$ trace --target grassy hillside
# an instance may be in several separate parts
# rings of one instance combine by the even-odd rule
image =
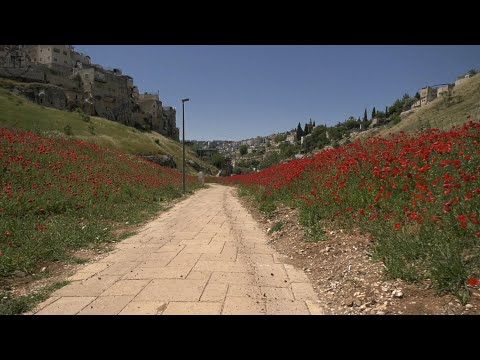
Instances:
[[[182,148],[181,144],[159,134],[155,132],[147,133],[125,125],[99,117],[90,117],[90,121],[85,121],[79,113],[58,110],[41,106],[33,103],[21,96],[17,96],[4,87],[10,87],[15,83],[9,80],[0,79],[0,127],[6,127],[12,129],[24,130],[43,135],[65,135],[65,127],[69,126],[71,130],[69,138],[87,141],[105,147],[137,154],[169,154],[173,156],[179,170],[181,170],[182,158]],[[211,169],[213,174],[217,171],[214,167],[198,159],[192,151],[186,149],[187,160],[191,159],[204,167]],[[192,173],[196,172],[187,162],[187,172]]]
[[[16,299],[11,290],[18,280],[24,283],[48,276],[48,271],[39,271],[44,267],[50,269],[53,263],[76,261],[74,250],[98,246],[120,240],[122,235],[134,229],[136,225],[145,222],[164,208],[168,201],[182,196],[182,173],[161,166],[124,152],[105,148],[79,140],[43,137],[31,133],[0,128],[0,183],[2,187],[0,193],[0,315],[27,311],[32,302],[26,298]],[[186,176],[188,193],[200,187],[195,176]]]
[[[379,131],[376,135],[384,136],[390,133],[396,133],[403,131],[406,133],[413,133],[423,129],[436,128],[443,130],[448,130],[454,126],[462,124],[468,120],[467,116],[471,115],[473,120],[477,120],[480,116],[480,74],[467,80],[453,89],[450,96],[442,96],[423,107],[418,110],[413,114],[404,119],[396,125],[389,126]]]
[[[337,224],[343,229],[360,229],[371,236],[377,258],[382,260],[389,276],[413,281],[429,279],[439,291],[450,291],[457,294],[464,304],[469,295],[467,285],[480,276],[480,219],[479,196],[480,160],[478,146],[480,138],[480,122],[471,121],[448,132],[443,132],[433,129],[413,135],[398,134],[390,138],[374,137],[336,148],[322,151],[313,157],[274,166],[258,173],[242,175],[219,179],[223,182],[240,184],[245,191],[253,194],[260,209],[269,215],[280,204],[298,208],[300,212],[300,221],[307,229],[312,241],[324,240],[325,224]]]

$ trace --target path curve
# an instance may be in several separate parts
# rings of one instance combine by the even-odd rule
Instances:
[[[58,290],[46,301],[38,306],[33,313],[38,314],[262,314],[322,314],[317,297],[310,282],[304,272],[282,262],[282,258],[268,243],[268,238],[244,206],[237,199],[234,188],[213,184],[208,188],[197,192],[147,224],[135,235],[117,244],[114,251],[99,261],[86,265],[70,278],[70,284]]]

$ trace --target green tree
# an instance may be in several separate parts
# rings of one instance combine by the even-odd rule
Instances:
[[[320,149],[329,144],[330,140],[326,137],[326,133],[327,129],[325,126],[319,126],[314,129],[312,133],[312,136],[307,139],[312,139],[311,140],[312,146]],[[309,141],[306,145],[306,151],[310,151],[314,149],[309,149],[310,144],[310,140]]]
[[[293,145],[288,143],[284,143],[286,144],[281,144],[280,147],[281,152],[280,154],[282,158],[289,158],[296,154],[299,150],[297,145]]]
[[[282,159],[279,153],[274,152],[265,156],[265,158],[259,163],[258,168],[261,169],[265,169],[277,164],[282,160]]]
[[[357,128],[359,127],[358,123],[356,119],[352,117],[350,117],[343,125],[347,130],[351,130],[352,129]]]
[[[372,119],[375,118],[376,112],[375,106],[374,108],[373,106],[372,113],[371,119],[372,117]]]
[[[364,114],[363,121],[367,121],[368,120],[367,115],[367,109],[365,108]]]
[[[418,101],[420,99],[420,95],[419,92],[416,92],[415,97]]]
[[[478,72],[479,71],[473,68],[469,70],[468,73],[470,76],[476,75]]]
[[[247,145],[241,145],[239,149],[240,153],[241,156],[242,154],[242,156],[246,154],[247,154],[248,150]]]
[[[403,104],[402,110],[405,111],[410,110],[412,106],[416,101],[416,99],[414,98],[407,98],[409,99],[404,99]]]
[[[387,118],[389,114],[388,110],[388,106],[386,106],[385,109],[385,115]]]
[[[274,139],[276,143],[280,143],[286,140],[287,135],[285,134],[277,134]]]
[[[216,153],[212,155],[211,159],[211,163],[219,169],[221,169],[225,163],[225,158],[222,154]]]
[[[309,133],[309,128],[307,123],[305,123],[304,131],[303,132],[304,136],[308,135]]]
[[[296,132],[296,137],[298,141],[299,141],[304,134],[303,135],[303,131],[300,123],[299,121]]]

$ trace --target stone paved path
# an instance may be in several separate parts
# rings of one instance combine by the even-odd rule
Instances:
[[[260,314],[322,314],[316,295],[307,277],[302,271],[282,262],[282,257],[267,243],[268,239],[256,222],[235,196],[234,188],[212,184],[210,188],[199,191],[143,227],[139,233],[119,243],[111,254],[97,262],[86,265],[70,278],[70,284],[58,290],[46,301],[38,306],[33,313],[40,314]]]

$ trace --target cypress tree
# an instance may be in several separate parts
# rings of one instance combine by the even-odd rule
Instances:
[[[376,111],[374,106],[373,108],[372,111],[372,116],[371,117],[372,119],[375,118]]]
[[[299,122],[297,127],[296,134],[297,139],[299,142],[302,136],[303,136],[303,132],[300,122]]]
[[[367,109],[365,108],[364,114],[363,121],[367,121],[368,120],[367,115]]]

